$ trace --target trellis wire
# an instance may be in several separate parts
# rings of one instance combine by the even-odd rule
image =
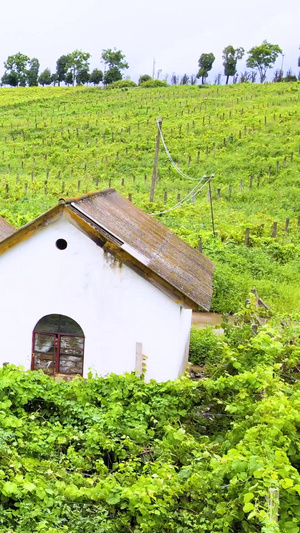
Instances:
[[[204,175],[199,181],[199,178],[192,178],[186,174],[177,166],[170,153],[168,149],[161,130],[159,121],[157,121],[157,123],[161,139],[165,149],[167,155],[169,159],[171,164],[178,174],[179,173],[183,178],[194,181],[198,181],[198,183],[201,183],[206,176]]]
[[[168,209],[165,210],[157,213],[152,213],[151,216],[157,216],[163,214],[164,214],[173,210],[188,202],[192,195],[199,193],[211,179],[212,176],[208,177],[204,175],[198,182],[194,188],[187,194],[185,198],[178,202],[173,206]],[[201,183],[206,177],[207,179],[204,184],[200,187]]]

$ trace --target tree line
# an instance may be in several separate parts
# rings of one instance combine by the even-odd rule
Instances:
[[[276,44],[272,44],[264,40],[262,44],[251,48],[248,53],[248,57],[245,65],[253,71],[249,73],[246,70],[240,77],[240,82],[250,81],[255,82],[257,73],[262,84],[266,79],[268,69],[272,68],[279,54],[282,54],[282,49]],[[226,78],[226,84],[228,84],[229,78],[233,76],[233,81],[237,82],[237,61],[243,58],[245,51],[243,47],[234,48],[231,44],[224,48],[222,58],[223,58],[224,74]],[[203,85],[212,67],[215,60],[214,53],[203,53],[200,57],[198,62],[199,70],[196,77],[201,79]],[[282,81],[284,77],[282,68],[276,70],[273,81]],[[286,77],[288,81],[296,81],[297,77],[289,70]],[[215,78],[215,83],[220,84],[222,75],[220,74]],[[297,63],[300,67],[300,56]]]
[[[56,71],[52,73],[48,67],[39,74],[39,70],[40,64],[37,58],[30,59],[28,56],[21,53],[9,56],[4,63],[5,72],[1,79],[1,85],[9,85],[13,87],[19,87],[44,85],[59,85],[63,82],[68,85],[81,85],[87,83],[93,83],[95,86],[102,82],[107,85],[114,82],[122,79],[122,71],[129,67],[124,55],[121,50],[111,49],[106,49],[102,51],[101,59],[104,64],[104,72],[99,69],[95,69],[90,73],[89,66],[90,53],[77,50],[71,53],[61,56],[56,63]]]
[[[9,56],[4,63],[5,72],[1,79],[1,84],[16,87],[20,86],[57,85],[64,83],[68,85],[82,85],[87,83],[108,85],[123,79],[123,71],[129,67],[123,51],[115,49],[102,49],[101,60],[104,64],[104,72],[97,68],[90,72],[89,65],[90,53],[78,50],[62,56],[56,61],[56,71],[52,73],[48,67],[43,72],[39,73],[40,62],[37,58],[30,58],[20,52],[14,55]],[[270,43],[265,40],[261,45],[253,47],[249,50],[246,64],[251,71],[246,71],[238,76],[237,71],[237,63],[245,56],[245,50],[241,47],[235,48],[231,45],[226,46],[223,51],[223,59],[224,75],[228,84],[230,77],[235,84],[238,80],[242,83],[248,81],[255,82],[258,74],[261,83],[265,82],[268,69],[272,68],[282,50],[279,45]],[[171,78],[171,84],[175,85],[180,84],[184,85],[188,84],[195,85],[199,78],[204,85],[215,60],[214,53],[201,53],[198,63],[198,73],[190,76],[185,74],[180,78],[174,72]],[[273,81],[297,81],[297,76],[289,70],[284,78],[282,67],[275,71]],[[151,76],[145,74],[140,76],[139,83],[151,80]],[[221,84],[222,75],[220,72],[215,79],[215,84]],[[300,56],[297,64],[300,68]],[[157,72],[158,79],[161,71]],[[298,77],[300,81],[300,72]]]

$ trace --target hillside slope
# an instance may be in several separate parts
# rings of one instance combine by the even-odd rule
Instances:
[[[171,87],[158,89],[104,90],[96,88],[64,88],[0,89],[0,145],[1,157],[0,213],[19,227],[57,202],[60,196],[71,196],[112,186],[125,195],[131,194],[134,203],[151,213],[167,210],[188,194],[196,183],[179,175],[172,167],[165,151],[161,148],[159,163],[159,176],[153,204],[148,203],[157,131],[156,118],[163,117],[162,129],[169,151],[181,170],[194,179],[214,173],[212,191],[217,237],[212,237],[210,211],[206,185],[194,199],[160,216],[160,220],[195,247],[201,234],[204,252],[217,263],[213,311],[236,312],[252,287],[256,286],[261,296],[278,312],[300,312],[299,229],[299,161],[300,139],[299,104],[300,83],[251,84],[203,87]],[[277,237],[270,237],[274,222],[278,222]],[[246,228],[250,229],[249,246],[244,245]]]

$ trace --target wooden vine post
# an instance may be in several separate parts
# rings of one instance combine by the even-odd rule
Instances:
[[[157,174],[158,158],[159,154],[160,138],[160,132],[162,125],[162,119],[158,119],[157,121],[158,127],[158,131],[156,141],[156,149],[153,168],[152,179],[150,193],[150,202],[153,202],[154,198],[156,180]]]
[[[212,227],[213,235],[216,236],[214,221],[213,205],[212,200],[211,182],[211,180],[214,176],[214,174],[212,174],[209,179],[208,182],[208,187],[209,187],[208,191],[210,204],[211,216]]]
[[[270,487],[269,492],[268,502],[269,512],[269,518],[271,523],[277,523],[279,518],[279,489]]]

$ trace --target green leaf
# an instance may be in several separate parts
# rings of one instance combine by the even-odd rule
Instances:
[[[243,507],[243,511],[246,513],[248,513],[254,509],[254,505],[250,502],[247,502]]]
[[[120,502],[120,494],[118,493],[112,493],[106,498],[106,502],[109,504],[114,505]]]
[[[287,489],[293,486],[294,484],[293,480],[290,478],[287,478],[280,480],[280,485],[283,487],[281,488]]]
[[[2,494],[3,494],[6,496],[18,495],[19,493],[19,489],[17,485],[13,482],[7,481],[3,484],[2,490]]]
[[[26,481],[23,486],[25,490],[29,492],[33,492],[36,488],[36,485],[28,481]]]

